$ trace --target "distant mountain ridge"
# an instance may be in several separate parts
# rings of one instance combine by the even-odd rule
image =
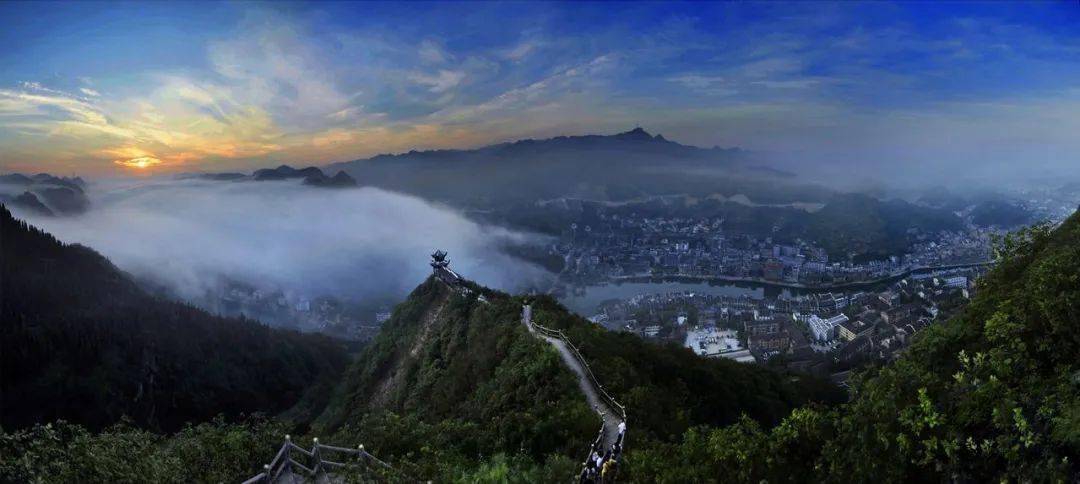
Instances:
[[[63,186],[82,191],[86,185],[85,181],[80,177],[59,177],[46,173],[40,173],[30,176],[19,173],[12,173],[5,175],[0,175],[0,183],[6,183],[27,186],[35,184],[49,184]]]
[[[293,168],[288,165],[282,165],[273,169],[259,169],[252,173],[252,178],[257,181],[278,180],[300,178],[306,178],[312,176],[325,176],[320,169],[313,167],[309,167],[298,169]]]
[[[359,186],[356,180],[344,172],[339,170],[334,176],[329,177],[319,168],[312,166],[298,169],[284,164],[274,168],[257,169],[250,176],[242,173],[231,172],[188,174],[180,175],[181,178],[195,178],[216,181],[276,181],[296,179],[302,179],[305,185],[326,188],[346,188]]]
[[[328,177],[320,172],[320,173],[308,176],[304,180],[304,184],[318,187],[337,188],[345,188],[358,186],[356,180],[351,177],[343,171],[339,171],[332,177]]]
[[[791,174],[756,163],[740,148],[704,148],[680,144],[638,128],[611,135],[560,136],[546,139],[526,139],[469,149],[414,151],[397,154],[385,154],[325,166],[330,171],[341,170],[369,185],[410,194],[467,208],[487,209],[566,196],[602,200],[622,200],[645,196],[684,193],[707,195],[719,185],[738,179],[762,179],[791,181]]]
[[[85,212],[89,206],[89,201],[84,192],[87,183],[80,177],[59,177],[45,173],[30,175],[13,173],[0,176],[0,203],[7,203],[14,209],[41,216],[66,215],[76,215]]]
[[[575,150],[613,150],[629,149],[675,156],[689,156],[711,154],[730,156],[745,153],[741,148],[703,148],[682,144],[668,140],[659,134],[654,136],[642,128],[638,127],[632,130],[612,135],[591,135],[559,136],[542,139],[534,139],[530,138],[489,145],[473,149],[443,149],[418,151],[414,150],[399,154],[381,154],[365,159],[329,165],[331,167],[359,161],[388,161],[409,158],[429,158],[433,160],[467,160],[469,155],[486,154],[506,156]]]

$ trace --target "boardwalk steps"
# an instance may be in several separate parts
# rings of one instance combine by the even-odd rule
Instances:
[[[242,484],[277,483],[297,484],[313,482],[318,484],[344,482],[346,480],[338,475],[345,471],[358,474],[371,474],[376,481],[385,480],[396,473],[392,467],[366,451],[362,444],[354,449],[321,444],[316,437],[310,450],[304,448],[293,443],[290,436],[286,434],[285,441],[271,462],[265,465],[262,472],[246,480]]]

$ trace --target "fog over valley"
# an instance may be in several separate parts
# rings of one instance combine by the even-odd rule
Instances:
[[[66,242],[84,244],[98,251],[136,278],[158,285],[185,300],[217,311],[216,298],[230,281],[251,286],[266,294],[281,289],[291,305],[320,296],[331,296],[351,302],[394,302],[402,297],[429,274],[428,254],[437,247],[449,251],[457,270],[493,287],[515,290],[544,275],[544,270],[503,253],[500,246],[542,240],[538,237],[474,223],[452,209],[409,196],[370,187],[341,190],[325,190],[305,186],[294,180],[263,182],[225,182],[154,178],[98,181],[86,188],[91,207],[82,215],[62,217],[26,217],[31,222]]]

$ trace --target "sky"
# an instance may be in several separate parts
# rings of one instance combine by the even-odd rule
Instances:
[[[801,172],[944,175],[965,171],[1048,173],[1080,169],[1080,7],[1077,3],[715,3],[362,3],[2,2],[0,10],[0,171],[47,172],[88,176],[240,170],[280,164],[322,164],[414,149],[465,148],[522,138],[623,131],[637,125],[676,141],[702,146],[743,147]]]

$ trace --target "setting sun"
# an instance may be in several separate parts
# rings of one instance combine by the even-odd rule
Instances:
[[[115,163],[128,167],[140,169],[145,169],[163,162],[159,159],[151,156],[143,156],[125,160],[116,160]]]

